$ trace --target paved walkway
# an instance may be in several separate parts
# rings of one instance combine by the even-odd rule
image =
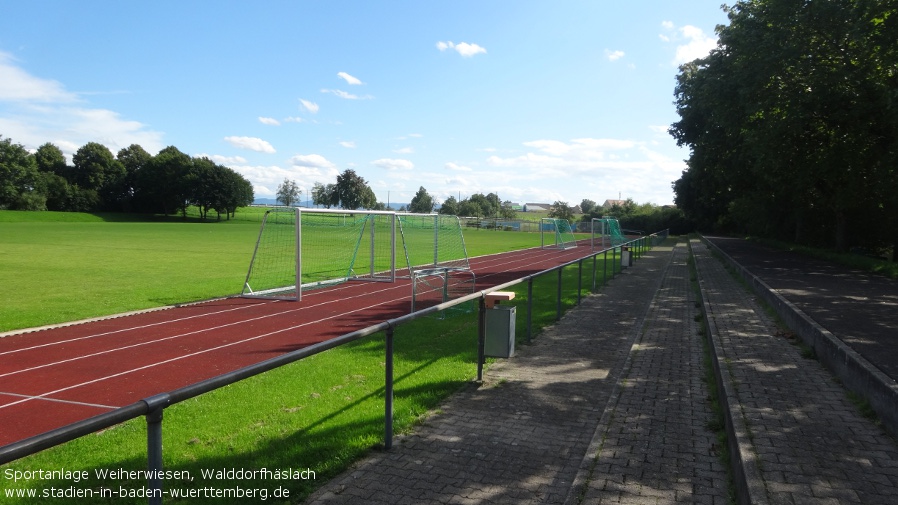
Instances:
[[[722,363],[722,376],[727,385],[738,441],[747,482],[747,492],[752,503],[879,504],[896,503],[898,495],[898,445],[870,420],[864,418],[848,398],[844,389],[821,365],[800,349],[794,335],[777,328],[752,294],[738,286],[721,262],[712,257],[707,246],[697,241],[691,241],[718,357]]]
[[[733,496],[713,426],[700,334],[703,305],[691,285],[686,241],[671,247],[657,247],[543,333],[509,360],[503,360],[486,370],[484,381],[456,395],[412,434],[396,438],[390,452],[376,452],[310,496],[306,503],[373,504],[599,504],[731,503]],[[870,421],[859,415],[842,390],[816,361],[805,359],[743,288],[702,245],[692,244],[704,293],[704,308],[707,312],[737,437],[733,469],[743,499],[759,503],[891,503],[898,494],[898,451],[894,442]]]

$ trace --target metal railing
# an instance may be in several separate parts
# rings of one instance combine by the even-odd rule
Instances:
[[[134,403],[0,448],[0,465],[4,464],[145,415],[147,427],[148,490],[160,490],[149,497],[149,504],[162,504],[162,480],[152,475],[163,475],[162,425],[164,410],[170,406],[234,383],[269,371],[336,347],[382,332],[386,334],[385,357],[385,410],[384,447],[389,450],[393,440],[393,342],[395,329],[404,324],[470,301],[479,300],[477,381],[483,381],[483,366],[485,362],[485,299],[487,294],[527,282],[527,342],[532,341],[532,295],[534,278],[556,271],[558,276],[556,321],[562,317],[562,269],[578,264],[577,305],[582,299],[582,271],[584,261],[592,259],[592,291],[596,290],[598,257],[602,256],[604,281],[608,267],[609,252],[611,256],[611,279],[615,277],[616,265],[626,250],[637,259],[666,238],[669,230],[664,231],[644,236],[610,248],[592,252],[579,259],[515,280],[349,333],[181,388],[149,397]]]

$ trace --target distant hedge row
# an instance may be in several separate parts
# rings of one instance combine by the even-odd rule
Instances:
[[[241,175],[204,157],[191,157],[170,145],[154,156],[136,144],[122,149],[115,155],[104,145],[93,142],[86,144],[75,153],[70,166],[60,148],[51,143],[45,143],[32,153],[10,139],[0,137],[0,210],[43,210],[84,212],[103,211],[118,211],[163,214],[183,214],[190,205],[198,207],[204,220],[210,211],[231,216],[239,207],[251,204],[254,198],[252,184]]]

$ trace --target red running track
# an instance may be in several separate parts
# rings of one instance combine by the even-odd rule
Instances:
[[[305,292],[300,302],[231,298],[15,334],[0,339],[0,447],[122,407],[159,393],[166,392],[226,373],[258,362],[407,314],[411,304],[411,287],[408,278],[392,283],[348,282],[333,288]],[[587,245],[567,250],[532,249],[475,258],[469,262],[476,276],[476,290],[483,290],[563,264],[591,254]]]

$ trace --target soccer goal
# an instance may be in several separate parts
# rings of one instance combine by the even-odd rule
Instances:
[[[565,249],[572,248],[577,246],[575,238],[570,223],[566,219],[550,218],[541,218],[540,223],[541,248],[552,248]]]
[[[432,268],[428,269],[412,270],[412,299],[411,312],[418,311],[458,298],[474,293],[476,289],[476,277],[473,271],[467,269],[445,268]]]
[[[241,295],[246,297],[300,300],[303,291],[351,280],[361,280],[393,282],[396,278],[396,217],[394,212],[330,210],[325,209],[278,208],[266,211]]]
[[[411,276],[411,271],[444,268],[469,271],[470,267],[460,222],[457,216],[436,214],[397,214],[406,269],[401,271],[400,275]]]
[[[474,292],[476,283],[475,275],[470,267],[460,221],[457,216],[436,214],[398,214],[402,246],[406,268],[400,271],[400,275],[410,277],[412,286],[412,313]]]
[[[592,249],[605,249],[611,247],[615,247],[627,241],[626,238],[622,233],[618,220],[615,218],[605,217],[603,218],[593,218],[591,221],[591,245]]]

